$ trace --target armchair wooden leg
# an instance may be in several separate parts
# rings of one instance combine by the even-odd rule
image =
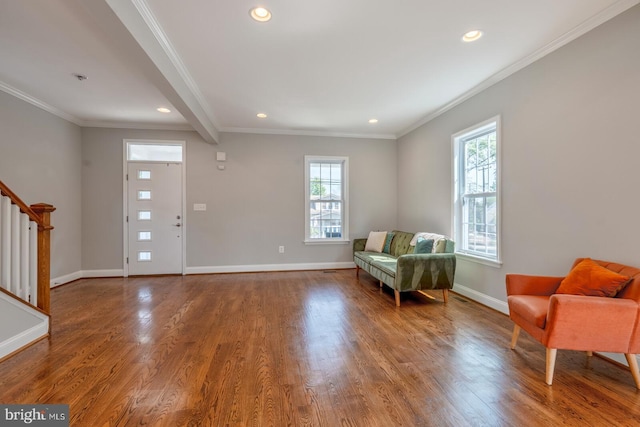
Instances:
[[[593,356],[593,352],[591,351],[586,351],[586,353],[587,357],[591,357]]]
[[[512,350],[515,349],[516,345],[519,335],[521,328],[519,325],[515,324],[514,327],[512,336],[511,345],[510,347]]]
[[[379,287],[382,288],[383,287],[383,283],[380,279],[379,281]]]
[[[394,290],[396,306],[399,307],[400,305],[400,292],[398,290]]]
[[[546,353],[546,382],[548,385],[552,385],[553,378],[555,366],[556,357],[557,353],[557,349],[551,348],[547,348]]]
[[[640,376],[637,359],[635,354],[625,354],[625,357],[629,365],[630,370],[635,382],[637,388],[640,389]]]
[[[447,303],[448,301],[448,289],[443,289],[443,297],[444,303]]]
[[[359,277],[359,272],[360,268],[357,264],[356,266],[356,277]]]

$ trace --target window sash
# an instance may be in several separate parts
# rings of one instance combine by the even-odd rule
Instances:
[[[305,156],[305,181],[306,217],[305,242],[341,241],[348,240],[347,221],[347,177],[348,167],[347,158],[337,157],[323,157]]]
[[[462,233],[462,252],[486,257],[497,258],[497,193],[484,193],[480,195],[465,195],[463,198],[463,204],[461,216]]]
[[[452,136],[454,151],[454,235],[457,242],[456,252],[500,263],[500,255],[499,246],[500,242],[499,227],[500,204],[499,181],[499,139],[500,117],[495,117]]]

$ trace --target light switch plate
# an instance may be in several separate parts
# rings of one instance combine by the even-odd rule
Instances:
[[[195,203],[193,206],[193,210],[196,211],[206,211],[206,204]]]

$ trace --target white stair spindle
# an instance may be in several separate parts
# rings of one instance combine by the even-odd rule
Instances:
[[[37,298],[38,292],[37,279],[38,265],[37,261],[38,253],[38,227],[36,222],[30,220],[29,239],[30,242],[29,247],[29,294],[30,298],[29,300],[32,305],[37,306]]]
[[[0,226],[2,239],[0,243],[1,247],[0,254],[1,254],[0,263],[0,280],[2,287],[11,292],[11,202],[9,197],[3,196],[0,201],[0,209],[2,213],[0,216]]]
[[[20,208],[16,205],[12,205],[11,208],[11,281],[10,290],[15,295],[20,295]]]
[[[24,300],[29,302],[29,253],[30,255],[29,246],[29,218],[27,214],[21,212],[20,217],[20,293],[17,295]]]

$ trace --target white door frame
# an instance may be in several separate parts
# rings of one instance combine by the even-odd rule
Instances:
[[[123,215],[122,219],[123,223],[123,277],[128,277],[129,273],[129,266],[127,262],[129,256],[129,233],[127,220],[128,210],[128,191],[127,174],[128,170],[127,149],[127,143],[153,144],[160,145],[182,145],[182,199],[181,203],[182,213],[181,217],[182,229],[181,237],[182,249],[182,275],[186,274],[186,201],[186,141],[182,140],[159,140],[137,139],[123,139],[123,174],[122,178],[123,186]],[[161,164],[167,162],[157,162]]]

